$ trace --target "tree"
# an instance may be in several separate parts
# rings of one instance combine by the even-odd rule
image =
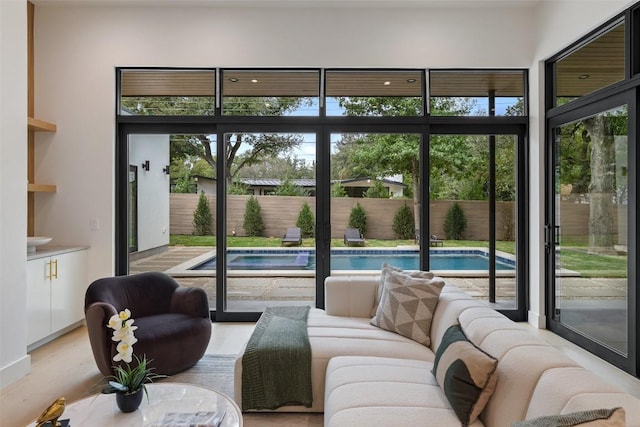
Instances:
[[[193,221],[193,234],[201,236],[208,235],[212,235],[212,216],[208,200],[203,190],[200,194],[197,206],[194,212]]]
[[[314,215],[311,210],[306,200],[303,204],[297,220],[295,225],[301,229],[302,237],[314,237],[315,225],[315,220]]]
[[[367,228],[367,218],[366,213],[363,207],[357,201],[356,204],[351,210],[348,222],[348,228],[357,228],[363,236],[366,234]]]
[[[392,228],[398,239],[411,239],[415,237],[414,216],[412,212],[405,203],[398,210],[394,216]]]
[[[336,182],[332,185],[331,190],[331,197],[347,197],[347,194],[344,188],[340,182]]]
[[[285,179],[276,189],[274,192],[274,195],[283,196],[303,196],[307,195],[306,191],[301,187],[296,185],[289,179]]]
[[[243,227],[247,236],[254,237],[258,237],[263,235],[265,227],[262,216],[260,204],[254,196],[251,196],[246,203],[245,210]]]
[[[444,229],[447,239],[456,240],[462,240],[467,227],[467,220],[463,210],[460,205],[456,201],[448,210],[445,218]]]
[[[256,134],[228,133],[224,136],[226,160],[225,176],[227,185],[231,185],[235,176],[242,168],[263,162],[265,159],[285,153],[298,146],[303,141],[298,135],[276,134]],[[136,115],[177,115],[211,115],[214,110],[212,97],[122,97],[122,108]],[[298,97],[225,97],[224,114],[239,116],[282,116],[312,102],[310,98]],[[191,155],[204,159],[215,171],[216,163],[215,153],[216,149],[214,135],[200,134],[196,135],[172,135],[170,143],[170,160],[177,158],[185,159]],[[241,155],[237,162],[235,159]]]
[[[368,188],[364,195],[365,198],[389,198],[389,192],[387,188],[385,188],[381,182],[376,180],[372,186]]]
[[[227,192],[227,194],[234,195],[245,195],[249,194],[248,186],[245,184],[239,181],[235,181],[228,187]]]
[[[351,163],[349,170],[353,176],[376,176],[381,177],[399,174],[411,177],[413,201],[414,223],[413,228],[419,228],[420,209],[419,190],[419,169],[420,135],[414,134],[365,134],[347,139],[336,145],[336,149],[347,151],[349,162],[340,161],[342,165]],[[405,97],[343,97],[338,99],[339,105],[351,116],[417,116],[422,114],[421,99]],[[432,168],[447,167],[453,162],[462,167],[465,163],[465,151],[459,146],[463,139],[447,136],[431,139],[430,159]],[[431,98],[431,111],[443,115],[466,115],[472,110],[473,101],[466,98]],[[333,157],[341,158],[336,152]]]
[[[189,169],[184,169],[179,177],[178,177],[172,190],[172,192],[177,193],[196,193],[196,188],[195,184],[194,179],[191,174]]]

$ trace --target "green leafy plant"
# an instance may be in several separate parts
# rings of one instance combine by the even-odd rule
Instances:
[[[244,220],[243,227],[247,236],[253,237],[262,236],[264,232],[265,226],[262,218],[261,207],[256,197],[252,196],[247,200],[245,208]]]
[[[388,189],[384,187],[380,181],[375,181],[373,185],[367,189],[363,196],[367,198],[389,198],[389,193]]]
[[[212,235],[212,215],[209,204],[208,200],[203,190],[200,194],[197,206],[194,212],[193,223],[193,235]]]
[[[447,239],[456,240],[460,240],[464,239],[464,235],[467,227],[467,220],[463,210],[459,204],[456,202],[448,209],[445,219],[444,226],[444,230],[447,236]]]
[[[367,228],[367,218],[366,213],[363,207],[357,202],[355,206],[351,210],[348,222],[348,226],[351,228],[357,228],[363,236],[366,234]]]
[[[414,217],[413,213],[409,207],[404,203],[398,210],[394,216],[392,228],[398,239],[413,239],[415,235],[414,224]]]
[[[340,182],[335,182],[331,187],[331,197],[347,197],[347,194],[345,189]]]
[[[295,225],[301,229],[301,233],[303,237],[313,237],[315,229],[315,219],[313,214],[306,200],[303,204],[297,220]]]
[[[301,187],[294,184],[290,179],[285,179],[275,190],[273,194],[280,196],[303,196],[307,195],[305,190]]]

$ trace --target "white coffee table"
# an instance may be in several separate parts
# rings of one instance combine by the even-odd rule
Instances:
[[[139,409],[131,413],[122,413],[117,407],[114,394],[98,394],[66,405],[62,419],[70,419],[70,427],[81,427],[85,426],[100,427],[137,427],[150,426],[162,419],[165,414],[171,412],[189,413],[203,411],[227,411],[220,427],[242,427],[243,423],[241,411],[235,402],[229,397],[214,390],[189,384],[175,383],[158,383],[147,385],[149,400],[145,396]]]

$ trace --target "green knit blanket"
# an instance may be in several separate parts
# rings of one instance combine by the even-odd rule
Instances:
[[[311,351],[307,329],[308,306],[296,306],[292,307],[267,307],[258,322],[245,350],[242,360],[242,411],[250,410],[273,409],[287,405],[302,405],[309,408],[312,404],[311,373]]]

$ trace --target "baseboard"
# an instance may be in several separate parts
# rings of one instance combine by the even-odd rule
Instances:
[[[31,366],[30,355],[27,354],[22,357],[16,361],[4,367],[0,368],[0,389],[5,387],[15,382],[29,374],[31,371]]]
[[[546,329],[546,316],[542,315],[539,315],[539,313],[529,310],[528,313],[528,323],[539,329]]]

